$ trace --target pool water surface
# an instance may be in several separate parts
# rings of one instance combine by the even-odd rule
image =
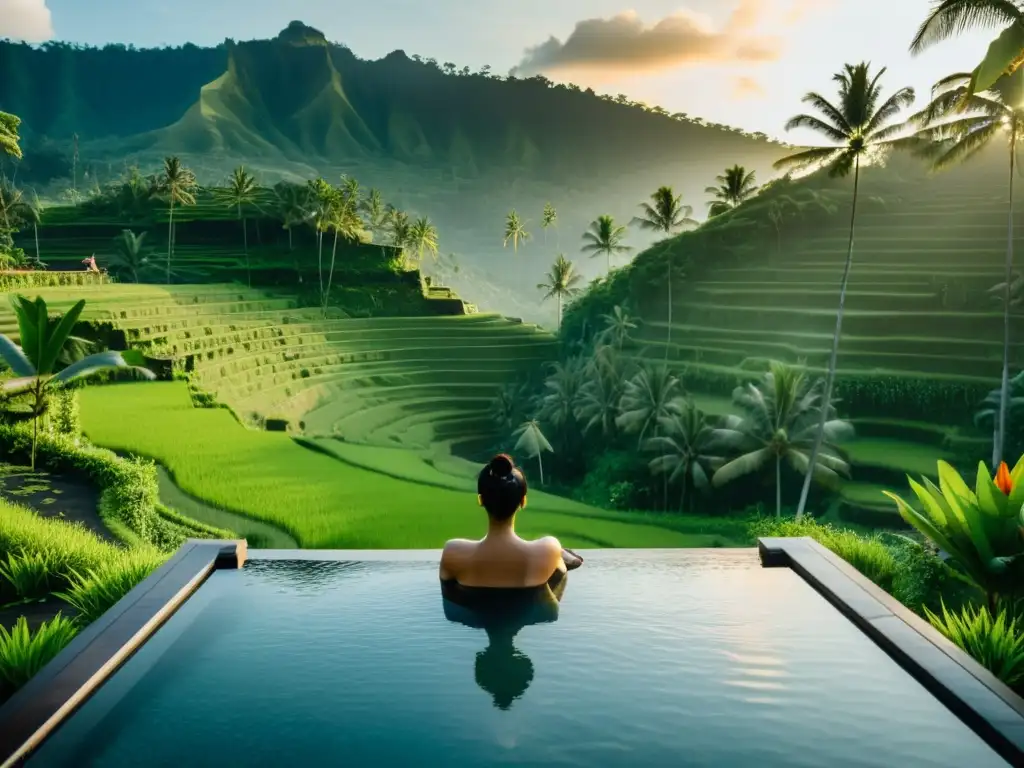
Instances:
[[[76,766],[370,765],[727,766],[1004,767],[1003,760],[795,573],[785,568],[761,569],[754,552],[738,552],[605,556],[571,574],[560,604],[541,602],[500,622],[442,600],[435,562],[252,560],[240,570],[218,570],[122,668],[30,757],[30,766]]]

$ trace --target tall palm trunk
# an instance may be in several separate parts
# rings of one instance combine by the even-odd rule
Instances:
[[[323,230],[318,229],[317,233],[318,245],[318,272],[320,296],[323,297],[323,275],[322,262]]]
[[[540,483],[543,487],[544,483],[544,478],[542,458],[542,451],[538,451],[537,455],[539,471],[540,479]]]
[[[776,517],[781,519],[781,456],[777,455],[776,460]]]
[[[1000,402],[998,416],[994,425],[992,470],[1002,462],[1005,439],[1009,387],[1010,335],[1010,308],[1013,261],[1013,200],[1015,164],[1015,149],[1018,126],[1015,120],[1011,129],[1008,233],[1004,293],[1004,318],[1003,365],[1000,392]]]
[[[238,205],[238,212],[239,218],[243,226],[243,240],[247,274],[247,279],[248,287],[251,287],[251,272],[247,241],[247,220],[242,215],[241,205]]]
[[[560,325],[562,317],[562,296],[561,292],[556,294],[557,305],[557,309],[556,332],[560,330]]]
[[[668,270],[667,289],[667,334],[664,358],[667,364],[669,354],[669,349],[671,344],[672,324],[672,252],[669,248],[667,255]]]
[[[607,261],[607,268],[606,277],[610,275],[611,268],[610,259],[611,255],[611,251],[607,249],[606,253]]]
[[[859,186],[859,154],[855,159],[854,183],[847,257],[842,278],[839,302],[830,358],[826,376],[825,389],[823,396],[819,423],[801,493],[796,515],[799,520],[803,515],[814,471],[823,440],[825,425],[828,419],[832,393],[836,371],[837,357],[847,289],[852,263],[854,243],[855,223]]]
[[[173,243],[173,220],[174,202],[173,191],[170,199],[169,218],[168,245],[166,264],[166,283],[170,284],[170,267],[172,255]]]
[[[36,256],[37,265],[41,263],[40,249],[38,231],[38,224],[34,222],[33,224],[35,244]]]
[[[327,316],[329,297],[335,264],[337,246],[339,230],[335,228],[335,233],[331,256],[330,266],[326,288],[323,294],[322,301],[324,318]]]

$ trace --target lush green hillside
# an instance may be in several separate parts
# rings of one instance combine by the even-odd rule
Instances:
[[[1003,280],[1008,206],[1000,151],[984,153],[972,164],[930,176],[911,158],[894,156],[887,167],[869,169],[862,178],[854,257],[838,360],[837,392],[841,414],[853,420],[859,436],[848,447],[855,481],[844,488],[843,503],[850,507],[872,507],[892,518],[893,508],[880,496],[879,487],[903,488],[905,475],[933,474],[937,458],[957,458],[966,464],[988,455],[991,439],[971,424],[981,399],[997,385],[1002,363],[1002,312],[988,290]],[[823,372],[827,365],[848,238],[852,183],[815,175],[799,182],[779,184],[697,231],[655,245],[606,283],[593,288],[568,311],[564,328],[570,341],[601,327],[598,315],[626,301],[640,317],[628,355],[668,361],[706,412],[728,412],[732,388],[757,376],[772,358]],[[1018,305],[1012,318],[1011,375],[1024,367],[1023,313]],[[677,267],[670,324],[665,287],[669,257]],[[785,211],[777,231],[770,213]],[[1020,233],[1024,211],[1015,216]],[[1017,237],[1016,248],[1024,248],[1024,236]]]
[[[550,314],[537,306],[535,284],[558,250],[575,255],[581,235],[595,217],[605,212],[627,222],[657,186],[671,183],[697,211],[703,209],[704,189],[726,166],[739,162],[766,179],[783,148],[759,136],[604,98],[572,86],[554,85],[543,78],[515,79],[443,68],[397,51],[378,61],[364,61],[302,26],[272,41],[228,42],[217,48],[138,51],[114,45],[97,51],[55,43],[39,47],[0,42],[0,108],[22,117],[26,160],[18,167],[17,179],[52,201],[74,189],[83,194],[122,175],[126,164],[138,164],[145,173],[156,170],[166,155],[179,155],[204,184],[220,183],[232,168],[243,162],[265,184],[323,176],[333,183],[343,172],[382,192],[386,200],[413,215],[428,215],[439,228],[442,254],[456,253],[465,268],[451,282],[467,298],[487,297],[490,308],[536,321]],[[521,213],[533,238],[514,253],[502,247],[503,220],[512,207]],[[558,224],[544,237],[540,230],[541,210],[548,201],[558,209]],[[580,260],[585,275],[597,276],[601,261]],[[78,135],[78,163],[72,164],[72,136]],[[632,244],[641,248],[650,238],[637,232]],[[496,275],[494,265],[516,265]]]

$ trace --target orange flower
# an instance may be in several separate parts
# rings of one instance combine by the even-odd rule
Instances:
[[[1002,462],[999,467],[993,482],[1004,494],[1009,495],[1013,487],[1013,482],[1006,462]]]

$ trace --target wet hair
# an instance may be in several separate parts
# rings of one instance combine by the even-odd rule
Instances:
[[[522,505],[527,493],[527,481],[521,470],[515,466],[513,458],[506,454],[498,454],[483,468],[478,477],[477,489],[484,507],[491,518],[498,520],[506,520],[512,517]]]

